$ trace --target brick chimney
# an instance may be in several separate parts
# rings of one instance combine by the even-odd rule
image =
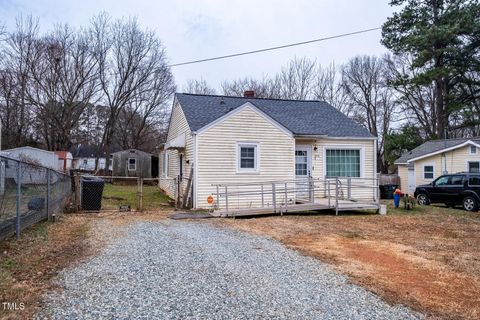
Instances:
[[[256,93],[252,90],[248,90],[244,91],[244,97],[249,98],[254,98],[255,94]]]

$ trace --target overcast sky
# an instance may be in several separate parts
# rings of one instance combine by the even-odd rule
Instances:
[[[113,18],[135,16],[142,26],[155,30],[165,46],[171,63],[176,63],[303,41],[380,26],[393,11],[386,0],[297,0],[293,1],[271,0],[172,0],[168,1],[124,0],[0,0],[0,25],[4,24],[9,28],[13,27],[17,16],[31,14],[39,18],[42,30],[46,30],[56,23],[69,23],[75,26],[87,25],[92,17],[102,11],[107,11]],[[356,55],[363,54],[381,54],[387,51],[380,45],[380,30],[369,33],[247,56],[192,65],[174,67],[173,71],[180,92],[187,79],[196,79],[203,78],[217,90],[223,80],[231,80],[247,76],[260,77],[274,74],[293,57],[308,57],[326,65],[332,62],[341,63]]]

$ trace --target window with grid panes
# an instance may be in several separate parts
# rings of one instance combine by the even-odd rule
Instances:
[[[326,149],[326,177],[361,177],[360,168],[360,150],[356,149]]]

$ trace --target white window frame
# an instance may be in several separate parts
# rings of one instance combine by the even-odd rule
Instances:
[[[131,158],[131,157],[127,159],[127,167],[128,171],[136,171],[137,169],[137,159],[135,158]],[[130,160],[134,160],[133,166],[134,164],[134,169],[131,169],[130,166]]]
[[[435,164],[433,163],[424,163],[422,166],[422,174],[423,180],[428,180],[428,181],[436,179],[435,178]],[[427,166],[431,166],[433,169],[432,174],[432,178],[426,178],[425,175],[425,167]],[[429,173],[431,172],[426,172]]]
[[[260,171],[260,144],[255,142],[237,142],[236,145],[236,174],[251,173],[258,174]],[[254,148],[254,168],[241,168],[241,148],[243,147]]]
[[[478,153],[478,149],[477,146],[471,145],[469,147],[469,154],[472,155],[476,155]],[[472,150],[475,150],[473,153]]]
[[[365,178],[365,149],[364,145],[325,145],[323,148],[323,175],[326,179],[327,175],[327,150],[359,150],[360,156],[360,176],[358,177],[350,177],[353,179],[357,178],[358,179]],[[347,178],[345,177],[338,177],[341,178]]]
[[[479,167],[480,165],[480,160],[467,160],[467,169],[466,171],[470,173],[470,163],[479,163]]]

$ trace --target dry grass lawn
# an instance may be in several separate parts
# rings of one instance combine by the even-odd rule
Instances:
[[[457,209],[429,206],[431,207],[418,207],[413,211],[397,210],[390,208],[390,214],[386,216],[362,214],[345,214],[340,216],[324,215],[302,215],[276,216],[242,219],[225,219],[214,222],[258,234],[270,236],[290,247],[334,265],[336,269],[350,277],[352,281],[365,287],[378,294],[391,303],[402,303],[435,318],[456,319],[480,319],[480,213],[467,213]]]

